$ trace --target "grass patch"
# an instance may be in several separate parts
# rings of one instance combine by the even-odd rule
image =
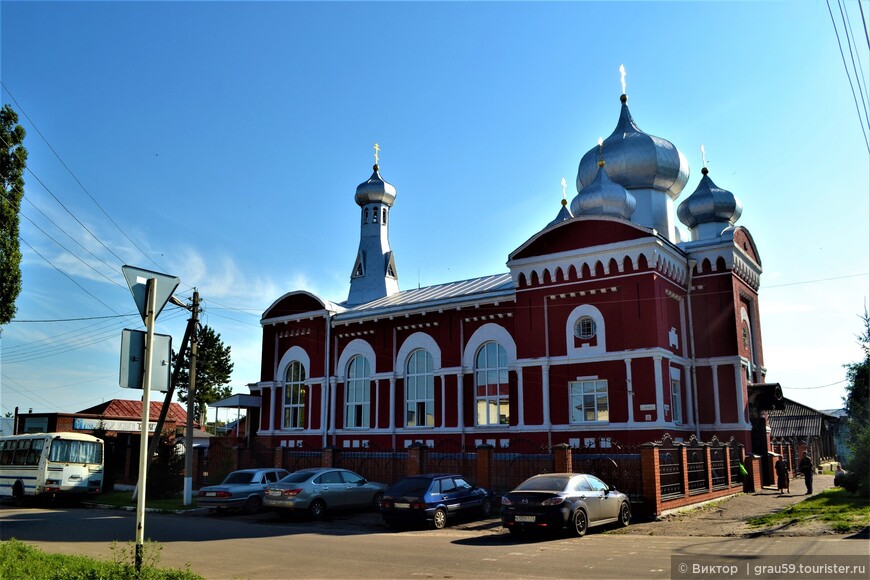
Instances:
[[[832,529],[839,533],[846,533],[859,531],[870,525],[870,498],[859,496],[839,488],[831,488],[780,511],[747,520],[747,524],[757,527],[807,523],[815,521],[821,521],[829,524]]]
[[[59,554],[48,554],[15,539],[0,542],[0,579],[13,579],[28,578],[44,580],[92,579],[111,580],[128,580],[137,576],[132,556],[135,552],[135,547],[121,548],[114,544],[111,549],[115,559],[111,561],[103,561],[83,556],[74,556]],[[203,580],[203,577],[188,570],[156,568],[156,561],[161,547],[151,543],[144,545],[140,580]]]
[[[130,507],[135,508],[137,504],[133,497],[133,491],[113,491],[108,493],[102,494],[92,499],[90,502],[115,507]],[[196,505],[195,498],[191,505],[187,506],[183,505],[183,498],[180,494],[179,496],[165,499],[153,499],[146,496],[146,508],[168,511],[178,511],[196,509]]]

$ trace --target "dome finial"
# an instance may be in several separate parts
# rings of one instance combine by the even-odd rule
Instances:
[[[626,71],[624,65],[620,64],[619,71],[621,76],[621,80],[622,92],[620,100],[624,103],[627,101],[626,90],[626,83],[625,79],[626,75]]]
[[[567,196],[566,192],[567,186],[567,182],[564,176],[561,180],[562,194],[563,195],[562,204],[563,206],[567,204]]]
[[[705,150],[705,146],[701,143],[700,149],[702,157],[702,162],[703,166],[701,171],[703,175],[707,175],[708,173],[706,154]]]
[[[605,166],[605,162],[603,158],[603,138],[599,136],[598,142],[599,154],[598,167],[600,168]]]
[[[374,155],[375,163],[373,169],[376,171],[380,170],[379,169],[379,154],[380,148],[378,143],[375,143],[373,147],[374,151]]]

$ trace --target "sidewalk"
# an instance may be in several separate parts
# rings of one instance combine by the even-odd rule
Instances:
[[[756,534],[759,529],[748,526],[745,521],[751,518],[779,511],[808,498],[803,477],[799,477],[790,481],[790,494],[780,494],[775,487],[765,487],[759,492],[741,494],[679,513],[672,513],[652,522],[634,523],[620,532],[633,535],[677,536],[742,536]],[[816,475],[813,480],[813,492],[817,493],[833,486],[833,475]],[[792,530],[783,535],[820,535],[829,533],[827,529],[811,525]]]

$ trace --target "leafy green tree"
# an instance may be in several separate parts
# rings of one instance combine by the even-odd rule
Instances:
[[[18,123],[18,116],[9,105],[4,105],[0,111],[0,190],[0,248],[0,325],[6,324],[14,318],[16,311],[15,302],[21,291],[21,273],[20,269],[21,255],[19,240],[19,212],[24,193],[24,185],[23,174],[26,166],[27,152],[23,145],[25,131]]]
[[[861,493],[866,494],[870,493],[870,380],[867,375],[870,370],[870,317],[866,309],[863,316],[864,332],[858,338],[865,356],[862,361],[846,365],[848,384],[846,388],[847,394],[844,399],[847,416],[848,439],[847,444],[851,452],[852,456],[848,467]]]
[[[194,416],[200,418],[199,423],[205,425],[207,405],[232,395],[232,388],[228,385],[234,365],[231,361],[231,347],[224,345],[218,333],[208,326],[204,326],[197,333],[198,345],[195,388],[194,409]],[[188,401],[190,358],[191,349],[187,349],[183,358],[176,385],[179,400],[184,403]]]

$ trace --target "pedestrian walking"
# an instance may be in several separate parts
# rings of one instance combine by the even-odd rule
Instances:
[[[774,466],[777,478],[777,484],[780,494],[787,493],[785,494],[790,494],[789,479],[789,470],[788,465],[782,456],[780,456]]]
[[[812,460],[807,451],[803,451],[803,456],[799,464],[799,470],[804,476],[806,487],[807,489],[806,494],[812,494],[813,478],[815,468]]]

